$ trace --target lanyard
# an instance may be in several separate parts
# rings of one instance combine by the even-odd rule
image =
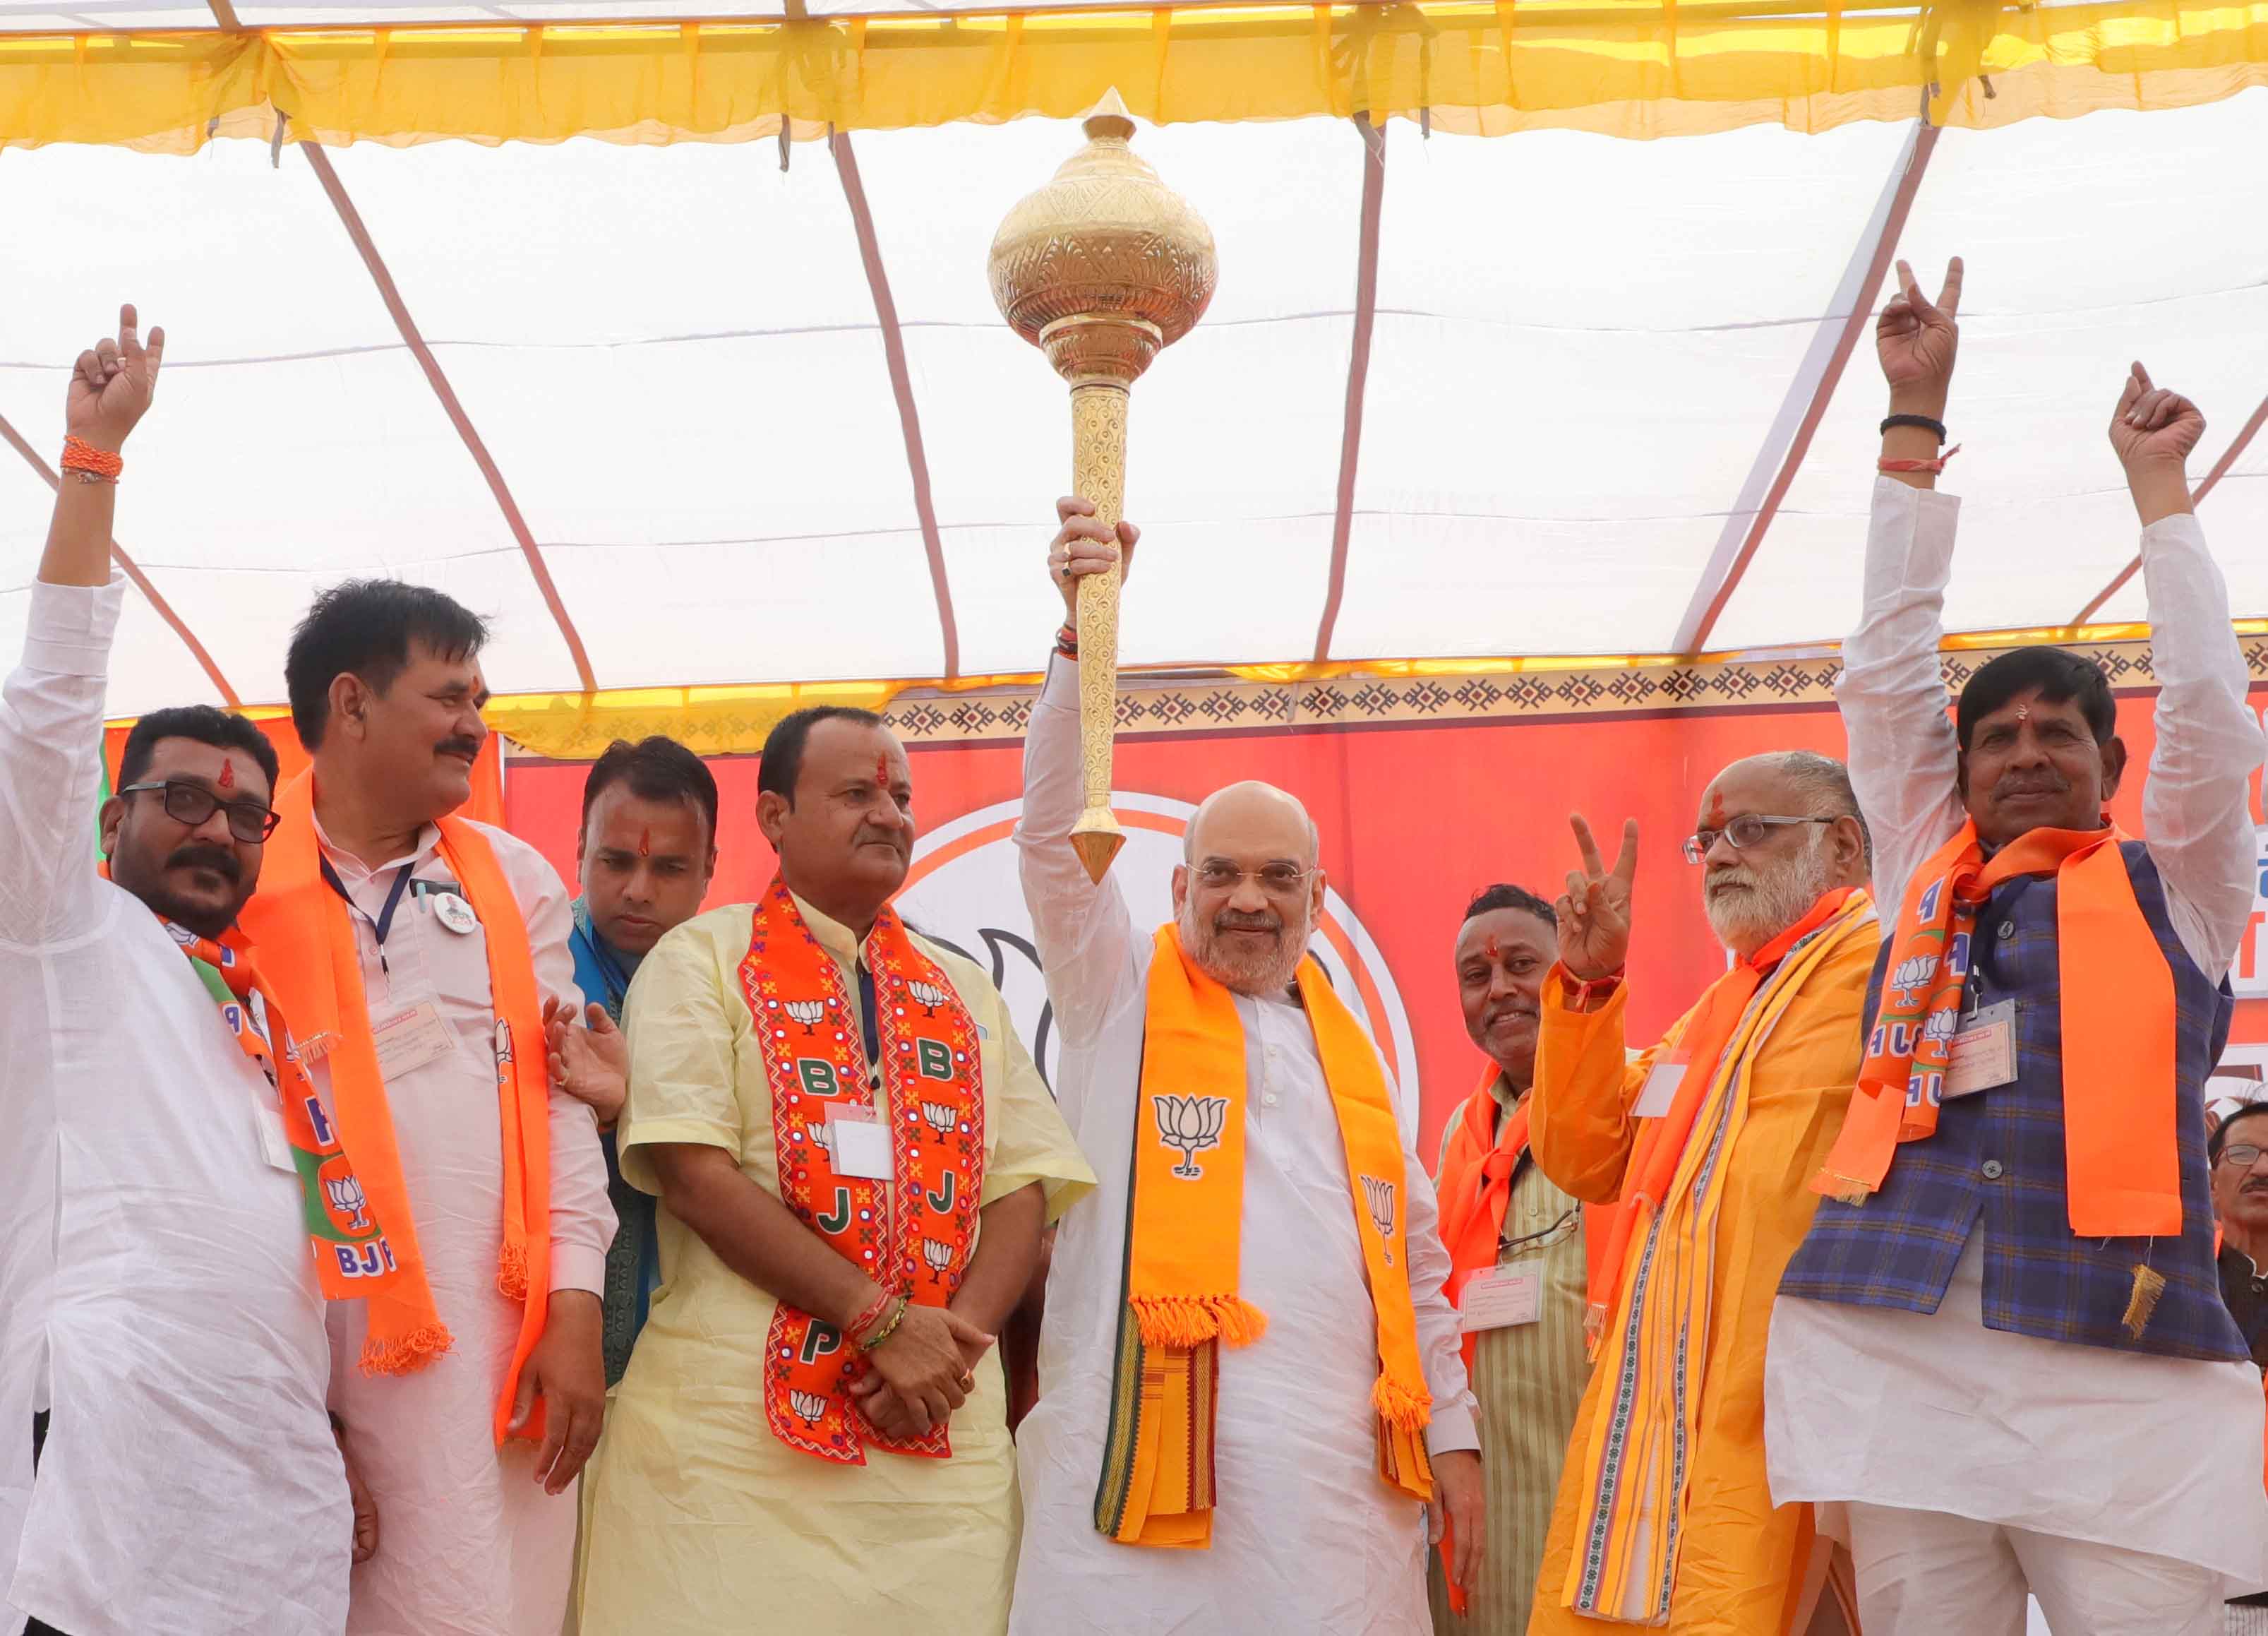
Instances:
[[[373,919],[355,903],[328,858],[319,858],[320,871],[325,881],[353,913],[359,915],[371,925],[378,947],[382,973],[391,976],[385,947],[399,904],[409,882],[414,865],[407,862],[397,870],[379,916]]]
[[[863,1038],[870,1072],[870,1085],[879,1081],[880,1076],[879,1025],[876,1009],[876,988],[871,973],[862,956],[855,964],[861,1013]]]

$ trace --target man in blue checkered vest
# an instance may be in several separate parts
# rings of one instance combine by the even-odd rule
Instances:
[[[1865,566],[1864,610],[1837,685],[1854,784],[1876,842],[1875,895],[1886,916],[1859,1087],[1816,1190],[1827,1195],[1782,1281],[1768,1346],[1766,1440],[1774,1500],[1808,1500],[1852,1546],[1866,1636],[2022,1636],[2029,1590],[2058,1636],[2200,1636],[2220,1629],[2223,1597],[2268,1584],[2268,1500],[2261,1483],[2263,1388],[2217,1285],[2201,1090],[2225,1043],[2233,1006],[2225,977],[2250,913],[2255,849],[2246,789],[2264,750],[2223,584],[2191,510],[2184,463],[2205,429],[2197,407],[2132,366],[2109,431],[2136,509],[2159,691],[2141,811],[2146,842],[2117,830],[2106,811],[2129,765],[2108,680],[2089,659],[2051,646],[2004,652],[1969,676],[1949,722],[1938,650],[1959,502],[1936,491],[1962,283],[1958,260],[1933,302],[1904,266],[1876,335],[1890,394]]]

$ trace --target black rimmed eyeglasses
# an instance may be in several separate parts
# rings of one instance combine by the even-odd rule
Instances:
[[[254,801],[225,801],[202,785],[182,781],[144,781],[121,787],[115,792],[121,797],[144,792],[162,792],[162,807],[169,817],[191,829],[207,822],[217,809],[225,812],[229,830],[239,843],[261,844],[281,822],[280,815],[267,806]]]

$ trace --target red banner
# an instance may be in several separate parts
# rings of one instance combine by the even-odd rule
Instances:
[[[1480,1060],[1463,1028],[1449,954],[1467,900],[1483,886],[1506,880],[1556,898],[1575,859],[1567,814],[1580,809],[1604,836],[1631,815],[1641,824],[1631,996],[1632,1024],[1647,1039],[1683,1010],[1725,960],[1700,910],[1697,873],[1678,855],[1709,780],[1732,759],[1793,747],[1842,754],[1842,726],[1831,705],[1796,706],[1484,721],[1138,734],[1121,739],[1115,771],[1130,843],[1114,868],[1139,919],[1163,920],[1182,820],[1189,806],[1234,779],[1263,778],[1300,796],[1318,822],[1332,900],[1318,953],[1368,1021],[1406,1090],[1413,1078],[1422,1095],[1421,1153],[1434,1152],[1441,1119],[1473,1081]],[[990,965],[1035,1056],[1052,1072],[1054,1044],[1007,837],[1020,786],[1020,742],[909,743],[923,841],[902,906],[911,922]],[[541,847],[571,883],[585,764],[513,759],[504,792],[509,827]],[[715,758],[724,813],[712,903],[749,899],[769,881],[774,859],[754,823],[756,760]],[[2229,1067],[2268,1062],[2268,998],[2241,1001]],[[2121,701],[2121,729],[2138,774],[2154,746],[2149,696]],[[2240,986],[2268,991],[2260,913],[2236,968]],[[2115,803],[2122,824],[2140,830],[2139,776]]]

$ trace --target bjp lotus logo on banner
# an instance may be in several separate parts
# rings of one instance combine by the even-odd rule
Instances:
[[[990,974],[1007,1004],[1015,1026],[1050,1086],[1055,1084],[1061,1050],[1021,890],[1012,833],[1021,803],[1012,800],[966,814],[922,836],[896,907],[905,921],[924,936],[965,955]],[[1352,907],[1335,890],[1327,888],[1323,910],[1309,947],[1335,989],[1366,1025],[1391,1070],[1397,1114],[1405,1139],[1415,1140],[1419,1110],[1415,1036],[1393,975]],[[1116,792],[1112,802],[1127,839],[1110,876],[1123,893],[1138,937],[1172,918],[1171,875],[1182,859],[1182,836],[1195,807],[1186,802],[1132,792]]]

